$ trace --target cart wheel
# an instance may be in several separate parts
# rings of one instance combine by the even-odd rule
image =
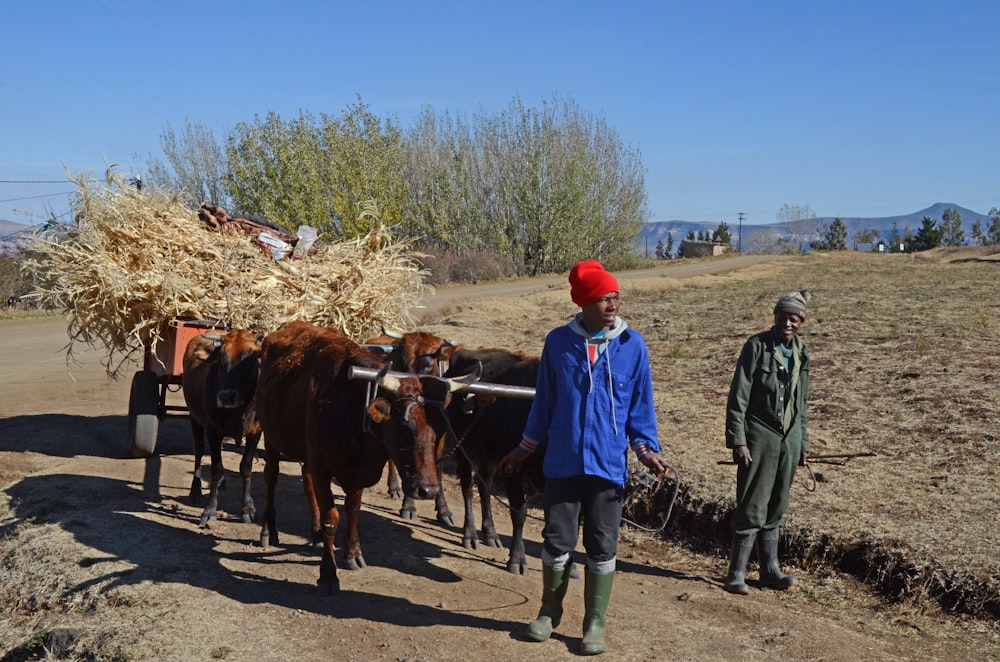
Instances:
[[[139,371],[134,376],[131,387],[128,421],[129,427],[129,440],[132,457],[141,458],[150,457],[154,452],[158,435],[159,383],[157,375],[152,371]]]

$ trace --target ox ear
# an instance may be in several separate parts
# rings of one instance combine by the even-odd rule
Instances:
[[[455,377],[447,379],[449,386],[451,392],[458,391],[478,382],[481,378],[483,367],[481,361],[477,361],[472,372],[460,377]]]
[[[368,408],[369,417],[376,423],[383,423],[391,418],[391,404],[384,398],[379,397],[374,399]]]
[[[457,351],[464,349],[464,344],[453,344],[448,341],[445,341],[449,344],[442,346],[440,351],[441,357],[446,361],[450,363],[452,355]]]
[[[197,336],[196,345],[193,352],[193,356],[200,361],[206,361],[210,360],[221,343],[221,338],[216,334],[202,334]]]

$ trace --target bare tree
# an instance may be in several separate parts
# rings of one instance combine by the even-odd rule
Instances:
[[[171,190],[183,192],[186,201],[190,206],[197,207],[206,202],[226,207],[232,205],[228,164],[223,148],[216,140],[212,130],[205,125],[185,122],[184,128],[178,133],[168,123],[160,137],[161,148],[167,160],[166,164],[150,155],[145,164],[145,178],[152,185]]]
[[[820,218],[819,220],[809,204],[791,204],[785,203],[776,215],[777,221],[785,224],[788,229],[789,237],[788,241],[791,248],[800,252],[813,241],[821,238],[825,229]]]

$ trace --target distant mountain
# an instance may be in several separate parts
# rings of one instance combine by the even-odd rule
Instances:
[[[16,222],[0,219],[0,238],[6,237],[6,235],[22,231],[28,229],[29,226]]]
[[[5,220],[0,220],[0,255],[12,255],[16,253],[18,249],[27,246],[30,239],[40,232],[48,232],[52,226],[48,224],[40,224],[32,226]]]
[[[972,244],[971,226],[978,219],[984,227],[992,221],[988,215],[973,211],[955,204],[936,203],[925,209],[910,214],[885,217],[840,217],[848,228],[848,246],[852,245],[857,232],[869,230],[877,231],[880,239],[887,240],[894,227],[902,237],[908,229],[915,234],[922,225],[922,218],[928,217],[940,223],[944,212],[947,208],[955,209],[961,216],[966,243]],[[820,217],[806,222],[798,221],[763,224],[743,224],[743,250],[753,250],[753,242],[761,242],[766,238],[772,240],[777,237],[784,238],[794,246],[799,246],[804,250],[808,249],[810,242],[823,236],[836,217]],[[673,236],[675,252],[689,232],[714,232],[722,221],[693,222],[681,220],[661,221],[646,224],[646,232],[637,238],[637,249],[644,254],[647,248],[649,257],[654,256],[657,243],[661,241],[666,247],[668,234]],[[739,245],[739,224],[727,219],[734,249]]]

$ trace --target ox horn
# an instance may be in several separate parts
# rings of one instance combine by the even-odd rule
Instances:
[[[388,330],[383,324],[382,328],[383,334],[389,337],[395,339],[400,340],[404,337],[400,332],[392,331]]]
[[[458,391],[478,382],[481,378],[483,367],[481,361],[477,361],[474,369],[469,373],[463,376],[450,378],[446,379],[452,392]]]
[[[392,363],[390,360],[380,369],[375,379],[379,387],[393,393],[397,392],[400,386],[400,380],[396,377],[388,374],[392,367]]]

